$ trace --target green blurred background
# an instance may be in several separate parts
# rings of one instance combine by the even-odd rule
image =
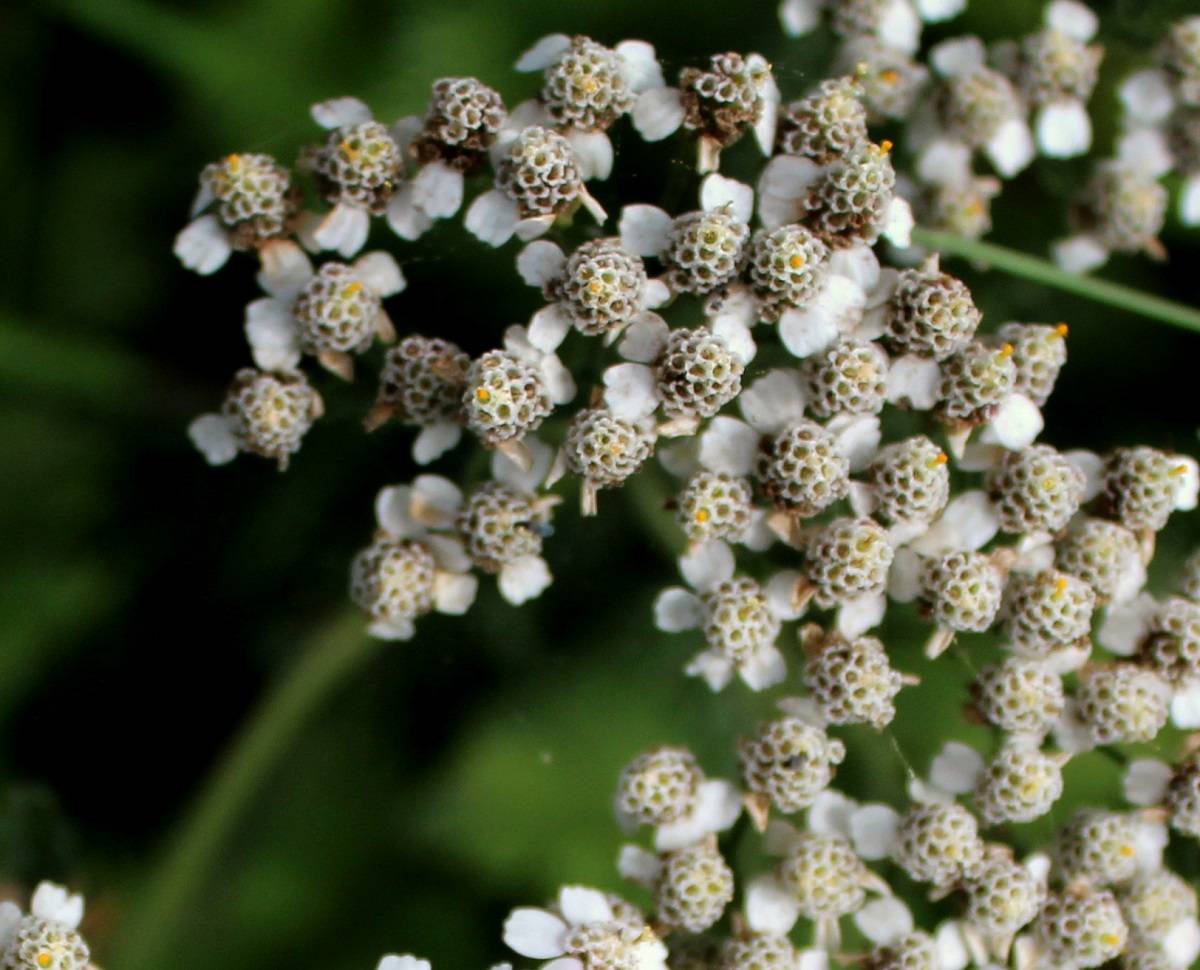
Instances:
[[[13,891],[48,875],[88,893],[88,931],[103,967],[134,970],[168,958],[175,970],[272,966],[372,967],[380,952],[413,950],[443,967],[478,967],[504,956],[498,928],[509,905],[542,900],[563,880],[620,888],[612,865],[620,839],[609,804],[619,766],[655,742],[691,743],[713,776],[734,772],[731,740],[770,711],[773,700],[733,687],[717,698],[680,672],[697,642],[654,632],[649,604],[673,574],[679,537],[654,516],[668,483],[652,474],[627,494],[602,496],[600,519],[582,523],[568,501],[546,552],[558,581],[541,601],[514,611],[488,582],[468,617],[422,619],[417,639],[372,653],[291,743],[208,868],[178,927],[144,925],[169,835],[256,704],[311,643],[357,637],[357,620],[344,621],[346,563],[372,530],[371,500],[381,485],[411,478],[407,434],[392,429],[366,438],[358,422],[374,392],[368,375],[352,388],[318,377],[329,407],[286,476],[253,459],[210,470],[185,440],[187,420],[215,405],[231,372],[246,360],[241,309],[255,294],[251,263],[241,258],[210,280],[183,272],[169,252],[204,163],[233,150],[271,151],[287,162],[316,132],[306,113],[310,101],[354,92],[386,119],[423,109],[430,84],[439,76],[477,74],[515,103],[538,85],[509,68],[523,48],[548,31],[652,40],[671,71],[721,49],[759,49],[774,59],[787,98],[820,79],[830,51],[827,34],[787,42],[771,3],[597,2],[227,0],[21,0],[0,10],[5,205],[0,230],[0,875]],[[990,326],[1011,319],[1070,321],[1070,363],[1047,410],[1047,441],[1063,447],[1145,443],[1195,453],[1199,337],[1025,283],[953,264],[972,284]],[[401,261],[411,286],[390,304],[400,331],[447,335],[479,353],[540,303],[513,273],[514,247],[492,252],[445,224],[416,246],[379,234]],[[920,658],[921,631],[892,620],[884,630],[898,666],[926,677],[903,695],[894,732],[843,731],[852,752],[838,779],[852,793],[902,803],[906,759],[923,772],[933,743],[953,734],[988,748],[990,735],[961,721],[966,680],[994,648],[976,637],[932,668]],[[1063,231],[1065,203],[1087,170],[1084,162],[1037,163],[996,202],[997,241],[1036,253]],[[1112,143],[1113,79],[1142,58],[1170,18],[1194,11],[1194,0],[1101,3],[1107,80],[1094,100],[1100,148]],[[1169,227],[1169,263],[1117,258],[1104,274],[1195,305],[1200,235]],[[1075,803],[1113,798],[1118,766],[1096,753],[1068,768],[1069,793],[1049,820],[999,833],[1027,847],[1043,839]],[[615,180],[597,191],[602,201],[656,201],[681,155],[631,144]],[[975,30],[990,39],[1036,28],[1037,0],[975,0],[966,16],[929,36]],[[1178,517],[1163,540],[1157,582],[1200,537],[1194,517]],[[138,937],[161,929],[170,952],[136,963]],[[463,451],[443,466],[453,475],[481,472]],[[1175,846],[1175,863],[1196,875],[1196,847]],[[754,159],[744,145],[729,155],[735,173]],[[753,840],[740,839],[737,855],[753,860]]]

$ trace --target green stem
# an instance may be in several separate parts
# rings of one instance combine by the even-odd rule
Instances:
[[[1200,310],[1148,294],[1133,288],[1088,276],[1070,273],[1060,269],[1051,262],[996,245],[968,239],[947,233],[917,227],[913,232],[913,241],[932,250],[986,264],[1002,271],[1144,316],[1200,333]]]
[[[361,615],[341,616],[316,630],[296,662],[266,694],[221,759],[166,848],[153,876],[139,893],[139,901],[126,920],[111,956],[111,965],[126,970],[149,970],[171,964],[172,947],[179,945],[183,922],[220,859],[224,844],[310,718],[350,676],[376,654],[383,642],[364,635]]]

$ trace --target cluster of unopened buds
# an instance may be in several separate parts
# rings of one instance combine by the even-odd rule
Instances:
[[[412,430],[412,459],[430,465],[469,437],[491,452],[489,478],[462,485],[434,473],[382,489],[375,505],[376,534],[351,565],[351,594],[376,636],[407,640],[422,614],[466,612],[485,573],[512,605],[540,596],[553,579],[542,553],[565,482],[575,482],[584,515],[655,459],[678,481],[662,504],[679,526],[681,584],[662,591],[653,607],[658,629],[684,635],[695,650],[684,669],[718,693],[736,679],[755,692],[789,683],[775,718],[738,743],[741,781],[709,779],[687,747],[653,747],[631,761],[619,779],[616,814],[627,831],[649,828],[651,845],[620,849],[619,874],[649,892],[651,911],[599,890],[567,885],[548,907],[515,909],[503,930],[513,951],[555,970],[819,969],[851,959],[872,970],[1097,967],[1119,957],[1128,970],[1187,967],[1200,951],[1196,892],[1162,861],[1169,832],[1200,839],[1200,753],[1128,762],[1127,807],[1080,810],[1045,849],[1017,859],[1004,826],[1043,818],[1063,793],[1063,765],[1088,749],[1154,742],[1165,727],[1200,728],[1200,557],[1191,559],[1174,594],[1160,600],[1144,590],[1157,535],[1173,512],[1197,505],[1195,460],[1144,446],[1097,454],[1040,444],[1042,409],[1066,360],[1066,323],[1008,322],[987,328],[967,286],[910,242],[913,219],[975,237],[987,231],[989,200],[1037,155],[1083,155],[1092,143],[1087,107],[1101,59],[1095,14],[1072,0],[1050,2],[1042,31],[988,51],[976,37],[942,42],[919,63],[921,21],[952,18],[964,4],[948,0],[785,0],[780,13],[789,34],[807,32],[827,14],[840,41],[834,76],[785,104],[765,57],[726,51],[668,80],[649,43],[549,35],[520,58],[518,70],[543,72],[541,95],[508,111],[498,92],[473,77],[437,80],[425,115],[382,124],[354,97],[315,104],[311,116],[329,134],[301,153],[295,174],[265,154],[232,154],[204,169],[193,219],[175,245],[187,267],[211,274],[237,249],[257,253],[263,296],[245,309],[251,366],[237,372],[219,412],[198,417],[189,434],[210,463],[248,452],[287,465],[323,408],[305,361],[352,380],[356,358],[386,344],[369,431],[394,422]],[[856,756],[836,733],[848,724],[886,731],[911,675],[893,665],[906,652],[872,635],[888,611],[909,605],[927,624],[926,655],[941,656],[960,634],[996,632],[1005,654],[973,679],[970,710],[998,739],[987,757],[951,741],[895,805],[856,803],[833,787],[839,764]],[[1200,217],[1200,20],[1174,25],[1155,69],[1122,88],[1131,119],[1117,159],[1100,167],[1073,250],[1153,249],[1166,204],[1158,181],[1172,164],[1189,175],[1181,212]],[[408,242],[461,211],[466,230],[491,247],[517,239],[516,271],[545,304],[488,350],[472,355],[438,334],[399,336],[385,302],[406,288],[400,264],[383,249],[364,252],[375,216]],[[615,166],[609,130],[626,119],[650,143],[681,133],[696,161],[698,196],[680,212],[626,199],[609,214],[590,188]],[[719,841],[742,817],[763,834],[771,870],[737,881]],[[898,875],[961,903],[955,916],[921,930],[888,881]],[[746,138],[768,159],[753,187],[720,174],[722,155]],[[567,363],[588,340],[611,355],[594,387],[580,389]],[[891,142],[872,140],[871,124],[905,121],[912,172],[897,176]],[[298,176],[308,176],[326,208],[304,210]],[[421,959],[387,956],[379,970],[428,970]],[[841,931],[848,916],[866,950],[847,955]],[[977,154],[995,174],[975,174]]]

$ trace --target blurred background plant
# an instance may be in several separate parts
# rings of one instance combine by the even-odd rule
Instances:
[[[412,478],[406,436],[388,430],[368,439],[359,426],[375,390],[367,379],[326,398],[333,405],[286,476],[262,461],[209,470],[183,435],[188,419],[212,406],[235,361],[246,357],[239,310],[257,292],[246,266],[203,280],[180,269],[170,251],[203,164],[229,150],[271,151],[286,160],[316,133],[306,114],[311,101],[353,92],[385,119],[423,109],[433,79],[476,74],[516,103],[539,83],[510,69],[518,53],[547,31],[650,40],[670,70],[731,46],[771,56],[787,98],[824,76],[830,37],[785,40],[771,2],[745,5],[611,0],[592,5],[486,0],[332,3],[327,0],[21,0],[0,12],[5,209],[0,308],[0,879],[15,885],[53,877],[89,895],[88,934],[103,966],[134,970],[168,958],[175,969],[272,965],[369,966],[387,948],[428,954],[439,966],[480,966],[502,955],[498,927],[512,902],[546,898],[562,880],[617,889],[611,795],[619,767],[653,742],[690,743],[711,775],[734,775],[732,740],[771,710],[771,698],[731,689],[719,698],[681,672],[689,647],[653,630],[651,598],[672,580],[681,536],[646,525],[662,495],[652,476],[604,501],[596,521],[561,512],[547,553],[557,582],[545,598],[517,612],[488,587],[466,618],[426,617],[412,643],[368,646],[345,600],[346,565],[371,528],[371,500],[380,485]],[[991,327],[1008,319],[1069,321],[1070,361],[1047,408],[1047,442],[1066,448],[1141,443],[1196,455],[1198,336],[956,261]],[[477,354],[541,303],[513,272],[514,246],[493,252],[443,223],[417,245],[388,240],[411,283],[394,312],[400,329],[447,336]],[[882,631],[900,666],[925,678],[899,697],[900,716],[887,734],[851,728],[853,758],[838,783],[856,797],[895,799],[909,762],[923,772],[934,743],[979,732],[961,717],[971,670],[994,654],[986,639],[966,637],[947,661],[923,661],[921,636],[892,620]],[[230,829],[198,834],[209,860],[176,860],[177,921],[154,907],[172,834],[250,712],[311,645],[333,642],[344,675],[331,702],[294,694],[225,799]],[[1065,229],[1065,204],[1087,172],[1085,161],[1041,161],[1004,189],[991,240],[1037,254]],[[1092,103],[1099,152],[1112,145],[1116,81],[1138,65],[1170,19],[1194,12],[1194,0],[1099,1],[1106,79]],[[1164,235],[1169,262],[1117,256],[1103,275],[1169,298],[1196,305],[1200,234],[1170,223]],[[1043,841],[1081,802],[1113,800],[1120,768],[1095,751],[1069,765],[1067,795],[1049,817],[1009,833],[1018,846]],[[961,18],[930,32],[932,39],[973,30],[988,40],[1037,28],[1040,0],[976,1]],[[663,166],[642,168],[631,137],[631,154],[599,196],[659,201]],[[1164,577],[1200,539],[1195,515],[1172,522],[1154,566]],[[1195,879],[1200,863],[1195,845],[1172,865]]]

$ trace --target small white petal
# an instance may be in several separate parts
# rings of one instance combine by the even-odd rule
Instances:
[[[1180,921],[1167,931],[1162,941],[1162,947],[1169,960],[1176,966],[1182,968],[1191,967],[1200,955],[1200,924],[1193,916]]]
[[[972,961],[961,929],[956,921],[946,921],[939,925],[934,935],[939,970],[964,970]]]
[[[656,883],[662,870],[662,864],[657,855],[635,844],[626,844],[621,847],[618,858],[618,872],[623,878],[645,886],[651,886]]]
[[[209,180],[206,179],[201,181],[196,195],[189,210],[189,217],[194,219],[198,215],[210,204],[215,200],[215,193]]]
[[[440,572],[435,575],[434,590],[434,607],[438,612],[449,615],[464,615],[475,600],[478,587],[478,578],[471,574]]]
[[[227,261],[233,250],[228,235],[216,215],[209,214],[200,217],[188,224],[175,238],[173,249],[174,254],[186,268],[203,275],[210,275],[222,267]]]
[[[360,256],[353,264],[354,275],[373,293],[380,298],[385,298],[403,291],[406,285],[406,281],[398,264],[392,255],[384,251],[373,251]]]
[[[348,96],[330,99],[311,105],[310,114],[314,121],[323,128],[330,129],[360,124],[372,120],[371,113],[367,105],[357,98]]]
[[[496,481],[518,491],[529,493],[534,493],[546,478],[554,457],[554,449],[535,437],[526,436],[524,443],[531,453],[532,459],[529,468],[523,468],[501,450],[492,451],[491,462],[491,474]]]
[[[694,806],[688,814],[672,823],[658,826],[655,832],[654,848],[660,852],[675,851],[694,844],[709,834],[726,831],[735,823],[743,808],[742,796],[736,787],[726,781],[717,779],[704,781],[697,790]]]
[[[263,370],[274,371],[285,371],[295,369],[301,358],[299,330],[289,304],[270,297],[252,301],[246,308],[244,330],[256,365]]]
[[[890,854],[895,843],[900,817],[896,810],[882,803],[871,803],[853,811],[849,820],[850,835],[857,853],[863,860],[872,861],[887,858]]]
[[[1190,226],[1200,225],[1200,174],[1194,174],[1184,180],[1178,204],[1178,213],[1180,221],[1185,225]]]
[[[540,363],[542,376],[553,403],[559,405],[567,403],[575,397],[577,388],[571,373],[556,355],[547,353]]]
[[[889,574],[888,583],[888,596],[897,602],[905,603],[914,601],[921,592],[922,561],[917,552],[907,547],[897,548]]]
[[[743,682],[753,691],[762,691],[781,683],[786,677],[786,662],[781,652],[774,645],[759,648],[759,649],[739,665],[738,672]]]
[[[256,278],[258,285],[268,294],[281,300],[293,300],[312,278],[314,273],[310,259],[301,247],[290,240],[272,240],[259,248],[260,270]]]
[[[669,330],[668,326],[662,318],[655,313],[646,312],[639,315],[630,326],[626,328],[617,349],[619,354],[627,360],[647,364],[654,362],[662,354],[668,342]]]
[[[827,422],[826,429],[835,435],[837,448],[848,461],[850,472],[855,473],[866,468],[874,458],[878,451],[882,435],[880,421],[878,415],[840,415]]]
[[[657,382],[654,371],[646,365],[637,363],[627,363],[612,366],[606,369],[603,376],[605,404],[616,417],[635,422],[652,414],[658,405]]]
[[[980,443],[1000,445],[1011,450],[1021,450],[1032,444],[1044,428],[1044,419],[1037,405],[1024,395],[1015,393],[1004,399],[991,420],[979,434]]]
[[[419,115],[406,115],[397,119],[390,128],[391,137],[400,147],[406,149],[414,142],[424,129],[424,117]]]
[[[1142,594],[1118,606],[1109,606],[1096,636],[1097,641],[1108,650],[1120,656],[1130,656],[1137,652],[1149,628],[1150,621],[1159,608],[1154,596]]]
[[[1197,507],[1200,488],[1200,467],[1195,460],[1187,456],[1177,454],[1172,456],[1175,466],[1172,470],[1175,487],[1174,496],[1174,509],[1182,511],[1190,511]]]
[[[911,244],[912,231],[915,225],[915,221],[910,204],[903,198],[895,197],[889,205],[882,234],[884,238],[899,248],[908,248]]]
[[[460,425],[447,421],[440,421],[422,428],[413,441],[412,450],[413,460],[420,465],[428,465],[456,446],[461,439],[462,431]]]
[[[403,184],[393,195],[384,214],[389,226],[400,238],[410,241],[415,241],[431,228],[434,220],[432,216],[416,204],[412,183]]]
[[[1085,274],[1103,265],[1108,259],[1109,251],[1095,236],[1080,234],[1057,241],[1052,245],[1052,254],[1055,261],[1060,268],[1068,272]]]
[[[1170,81],[1162,71],[1150,69],[1138,72],[1130,76],[1119,86],[1118,93],[1126,114],[1138,125],[1151,126],[1165,121],[1174,108],[1175,101]]]
[[[1000,522],[998,512],[986,493],[980,490],[970,490],[960,494],[948,504],[939,520],[921,537],[912,543],[914,549],[925,554],[934,554],[948,550],[978,550],[991,541],[999,530]]]
[[[929,53],[929,62],[934,69],[944,77],[953,77],[965,74],[985,65],[986,53],[982,41],[976,36],[965,36],[946,40],[933,47]]]
[[[1002,123],[984,147],[985,153],[1002,178],[1010,179],[1028,166],[1036,154],[1032,133],[1024,117],[1014,117]]]
[[[921,24],[917,12],[908,0],[891,0],[883,8],[876,31],[877,36],[887,45],[909,54],[914,54],[920,45]]]
[[[535,908],[519,908],[513,910],[504,924],[503,939],[506,945],[521,955],[537,959],[545,959],[562,955],[568,925],[557,916],[544,910]]]
[[[733,666],[731,661],[722,653],[712,650],[705,650],[695,655],[684,668],[686,676],[698,676],[702,678],[713,692],[719,692],[727,686],[733,674]]]
[[[798,156],[780,155],[773,158],[764,166],[757,185],[760,221],[767,228],[775,228],[801,220],[806,211],[806,201],[811,187],[823,170],[813,160]]]
[[[565,886],[560,889],[558,898],[559,910],[568,923],[575,926],[595,922],[607,922],[613,919],[612,910],[604,894],[595,889],[582,886]]]
[[[522,249],[516,260],[517,270],[522,279],[530,286],[543,287],[561,276],[567,260],[566,256],[558,245],[550,241],[540,240],[529,244]]]
[[[1096,34],[1099,24],[1096,14],[1084,4],[1073,0],[1054,0],[1045,7],[1044,22],[1048,26],[1082,42],[1090,41]]]
[[[536,312],[530,321],[528,329],[528,338],[531,345],[546,354],[553,354],[561,344],[572,324],[571,317],[562,305],[555,303],[547,306]]]
[[[415,632],[414,623],[408,618],[395,618],[386,620],[378,620],[371,623],[367,629],[370,636],[380,639],[394,641],[406,641],[411,639]]]
[[[866,305],[866,294],[854,281],[839,275],[831,275],[808,307],[802,311],[790,309],[783,313],[778,324],[779,336],[785,347],[793,356],[804,358],[827,348],[861,319]]]
[[[971,148],[961,141],[947,137],[940,137],[932,140],[922,149],[918,157],[916,172],[921,181],[931,185],[944,186],[962,185],[971,177]]]
[[[187,431],[189,438],[210,465],[226,464],[234,459],[238,452],[238,443],[228,419],[219,413],[201,414],[189,424]]]
[[[580,176],[585,181],[594,179],[603,180],[608,179],[613,167],[613,146],[607,134],[601,131],[587,132],[572,128],[566,132],[566,136],[573,149]]]
[[[1093,452],[1082,449],[1076,449],[1062,453],[1064,458],[1077,470],[1082,474],[1084,482],[1083,501],[1089,501],[1097,496],[1103,488],[1104,478],[1104,461],[1100,456]]]
[[[704,608],[700,599],[691,592],[681,587],[670,587],[660,593],[654,603],[655,626],[661,630],[672,633],[699,628],[704,622]]]
[[[858,807],[857,803],[840,792],[827,788],[819,794],[807,812],[807,824],[809,830],[819,835],[835,835],[852,840],[851,818]]]
[[[651,278],[647,282],[643,295],[643,305],[649,309],[659,308],[670,302],[672,295],[670,288],[661,278]]]
[[[778,11],[785,33],[792,37],[797,37],[809,33],[819,25],[823,6],[822,0],[783,0]]]
[[[1116,156],[1123,166],[1145,173],[1157,179],[1169,173],[1174,165],[1174,158],[1165,132],[1161,128],[1141,127],[1134,127],[1121,135],[1117,143]]]
[[[901,900],[893,896],[889,896],[870,900],[854,916],[855,925],[868,940],[877,945],[889,944],[912,932],[914,924],[911,912]]]
[[[720,540],[710,540],[693,548],[678,558],[679,569],[686,581],[697,591],[703,592],[722,582],[729,580],[733,575],[735,567],[734,555],[728,544]]]
[[[456,520],[464,502],[461,488],[444,476],[432,474],[422,474],[413,481],[412,492],[413,507],[418,520],[434,528],[450,528]]]
[[[930,782],[944,791],[954,794],[963,794],[974,789],[984,769],[984,760],[975,749],[960,742],[947,742],[933,760],[930,771]]]
[[[808,948],[798,952],[798,961],[796,970],[829,970],[829,955],[825,949]]]
[[[877,491],[871,486],[862,482],[852,481],[849,484],[848,500],[855,515],[859,517],[867,517],[872,515],[878,507],[879,501]]]
[[[1185,730],[1192,730],[1200,727],[1200,680],[1191,680],[1186,682],[1178,689],[1174,693],[1171,700],[1170,713],[1172,723],[1178,728]]]
[[[881,269],[878,257],[869,245],[860,244],[834,251],[828,258],[828,267],[832,274],[847,279],[868,295],[868,305],[874,305],[878,302],[886,302],[891,296],[898,273],[889,269],[887,277]]]
[[[5,900],[0,903],[0,952],[4,952],[8,947],[24,915],[19,906],[12,902]]]
[[[745,389],[739,399],[739,407],[745,419],[756,431],[766,434],[775,434],[803,416],[806,403],[806,397],[799,372],[793,368],[778,368],[770,371]]]
[[[353,257],[363,246],[368,236],[370,225],[369,213],[365,209],[344,203],[338,203],[323,219],[313,234],[313,238],[322,249],[334,250],[347,259]]]
[[[519,211],[516,203],[503,192],[493,189],[482,194],[475,199],[467,210],[464,221],[465,228],[473,235],[484,243],[497,247],[504,244],[514,235],[519,219]]]
[[[769,580],[764,589],[764,594],[772,612],[781,619],[788,621],[798,619],[805,611],[806,607],[797,608],[795,604],[795,592],[802,575],[799,571],[785,570],[777,573]]]
[[[912,353],[892,360],[887,374],[886,385],[887,400],[891,403],[905,406],[918,410],[929,410],[935,406],[940,395],[941,373],[936,361]]]
[[[409,484],[384,487],[376,496],[374,508],[377,525],[392,538],[399,539],[421,536],[425,533],[425,528],[412,517],[412,488]]]
[[[1124,798],[1131,804],[1142,806],[1152,806],[1162,803],[1173,774],[1171,766],[1159,760],[1153,759],[1137,759],[1130,763],[1123,777],[1122,783]]]
[[[431,970],[431,965],[429,961],[419,959],[411,955],[385,955],[377,965],[376,970]]]
[[[1166,824],[1140,819],[1135,823],[1134,840],[1134,854],[1138,872],[1153,872],[1162,868],[1162,855],[1169,841]]]
[[[826,725],[825,719],[817,702],[810,694],[803,696],[792,696],[779,699],[776,703],[776,707],[787,716],[801,719],[812,726],[824,729]]]
[[[539,71],[556,63],[571,47],[571,38],[565,34],[557,33],[542,37],[531,47],[521,54],[514,66],[518,72],[532,72]]]
[[[526,555],[504,565],[499,575],[498,584],[502,596],[513,605],[520,605],[539,596],[552,583],[552,577],[548,567],[543,559],[534,555]]]
[[[618,59],[618,66],[620,73],[633,93],[638,94],[650,89],[664,86],[664,79],[662,69],[657,59],[654,45],[641,40],[632,39],[619,42],[614,49]]]
[[[716,317],[710,323],[710,331],[723,340],[728,350],[744,364],[751,362],[758,351],[749,327],[744,321],[730,314]]]
[[[82,895],[69,893],[67,889],[51,882],[43,881],[36,888],[31,900],[30,912],[34,917],[61,924],[71,929],[76,929],[82,920],[84,909],[84,901]]]
[[[548,232],[556,219],[555,214],[549,214],[523,218],[519,218],[514,227],[513,233],[519,241],[526,242],[536,239]]]
[[[1035,124],[1037,143],[1046,156],[1054,158],[1071,158],[1087,153],[1092,144],[1092,124],[1085,105],[1078,98],[1050,103],[1042,106],[1037,113]]]
[[[670,215],[657,206],[642,204],[626,206],[622,209],[618,225],[618,231],[623,248],[640,256],[656,256],[667,247],[668,238],[674,221]]]
[[[753,131],[756,143],[764,156],[770,157],[774,149],[776,138],[779,114],[779,94],[772,77],[771,84],[774,89],[774,97],[764,97],[760,113],[753,125]]]
[[[886,612],[887,598],[882,594],[864,594],[841,604],[837,612],[836,627],[843,636],[855,639],[881,623]]]
[[[675,132],[683,122],[685,113],[681,95],[678,89],[666,86],[647,89],[638,96],[631,113],[633,125],[646,141],[652,142],[663,140]]]
[[[462,205],[464,193],[464,178],[462,173],[439,159],[423,165],[412,181],[412,195],[413,203],[431,217],[435,219],[452,217]]]
[[[966,0],[917,0],[917,9],[922,19],[927,22],[934,23],[951,19],[959,14],[966,6]]]
[[[462,540],[453,536],[433,534],[426,534],[421,541],[428,546],[438,570],[442,573],[455,574],[464,574],[470,571],[472,564]]]
[[[773,875],[768,874],[755,877],[745,889],[744,910],[747,926],[756,933],[784,936],[790,932],[800,914],[800,902]]]
[[[750,425],[731,417],[719,416],[711,421],[700,437],[699,459],[702,465],[710,471],[737,476],[746,476],[754,466],[759,447],[760,434]]]
[[[754,191],[750,186],[714,172],[705,177],[701,185],[700,200],[702,210],[711,211],[726,208],[741,222],[748,223],[753,213],[754,203]]]

